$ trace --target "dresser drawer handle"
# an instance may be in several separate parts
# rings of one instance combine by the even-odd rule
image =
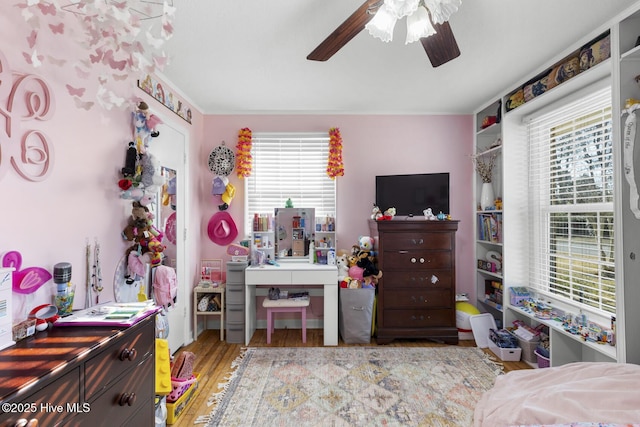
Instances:
[[[14,425],[13,423],[13,427],[37,427],[39,423],[37,419],[32,419],[28,420],[23,418],[20,418]]]
[[[425,261],[425,259],[424,258],[420,258],[420,263],[424,263]]]
[[[123,349],[119,356],[120,360],[124,361],[126,360],[133,361],[136,357],[138,352],[134,349],[136,348],[129,349],[125,348],[126,349]]]
[[[123,393],[120,398],[119,401],[119,405],[121,406],[125,406],[125,405],[129,406],[133,406],[134,402],[135,404],[136,397],[135,393]]]
[[[424,243],[424,241],[422,238],[417,240],[416,239],[412,239],[412,243],[415,245],[420,245]]]
[[[412,258],[411,259],[411,263],[416,263],[416,261],[417,261],[415,257],[414,257]]]

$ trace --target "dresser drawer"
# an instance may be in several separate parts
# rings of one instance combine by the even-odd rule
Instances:
[[[233,287],[231,288],[227,287],[225,304],[227,305],[240,304],[245,305],[245,291],[244,286],[241,287]]]
[[[452,294],[452,290],[438,289],[400,289],[383,293],[384,309],[391,309],[436,308],[452,308],[454,299]]]
[[[421,251],[414,251],[400,250],[393,252],[385,250],[383,254],[384,266],[384,271],[403,269],[419,270],[432,269],[448,269],[452,267],[452,253],[448,251],[439,252]]]
[[[155,394],[155,380],[154,371],[155,361],[152,355],[143,360],[139,361],[134,373],[124,376],[103,393],[90,403],[91,410],[82,421],[82,426],[103,425],[116,426],[125,425],[125,421],[141,409],[153,410],[147,399]]]
[[[155,343],[155,331],[153,319],[143,321],[144,323],[127,332],[118,342],[109,346],[92,359],[85,363],[85,399],[89,400],[97,393],[106,388],[125,371],[134,367],[154,351]]]
[[[243,323],[245,320],[245,307],[244,302],[240,304],[226,304],[226,321],[234,323]]]
[[[65,375],[31,395],[23,399],[18,400],[13,407],[9,406],[10,411],[3,410],[0,416],[0,426],[13,426],[17,420],[21,418],[32,419],[37,419],[40,426],[53,426],[58,425],[63,418],[72,415],[73,411],[83,408],[80,403],[80,369],[76,368]],[[25,412],[19,412],[18,409],[25,409]],[[8,405],[13,405],[13,402]]]
[[[410,328],[433,327],[444,327],[456,325],[455,312],[450,309],[434,309],[426,310],[422,309],[404,310],[385,309],[383,311],[383,324],[385,328]]]
[[[450,233],[428,232],[400,232],[396,233],[389,233],[384,235],[383,248],[384,251],[391,250],[421,250],[425,249],[436,250],[451,250],[453,246],[452,236]]]
[[[381,280],[383,281],[385,289],[390,288],[418,288],[441,289],[454,289],[454,284],[452,278],[452,270],[427,270],[405,271],[385,270]]]

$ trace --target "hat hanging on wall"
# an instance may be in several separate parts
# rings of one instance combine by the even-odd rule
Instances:
[[[209,220],[207,230],[209,238],[214,243],[223,246],[231,244],[238,237],[238,231],[235,223],[230,214],[226,211],[221,211],[214,214]]]
[[[229,176],[235,167],[235,153],[229,148],[225,146],[225,142],[223,140],[222,144],[212,150],[209,156],[208,164],[210,171],[219,176]]]

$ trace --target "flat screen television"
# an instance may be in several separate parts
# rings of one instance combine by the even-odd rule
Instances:
[[[450,213],[449,173],[427,173],[423,174],[389,175],[376,176],[376,204],[383,212],[390,207],[395,207],[397,216],[423,216],[423,211],[427,208],[431,208],[434,216],[441,212],[446,214]]]

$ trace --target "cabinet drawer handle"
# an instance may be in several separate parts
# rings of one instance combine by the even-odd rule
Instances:
[[[123,393],[120,398],[119,401],[119,405],[121,406],[125,406],[125,405],[129,406],[133,406],[134,402],[135,404],[136,397],[135,393]]]
[[[412,239],[412,243],[415,245],[420,245],[424,243],[424,241],[422,238],[417,240],[416,239]]]
[[[15,424],[13,424],[13,427],[37,427],[39,423],[38,424],[38,420],[34,418],[34,419],[27,420],[27,419],[22,418],[17,420]]]
[[[134,349],[136,348],[129,349],[125,348],[126,349],[123,349],[119,356],[120,360],[124,361],[126,360],[133,361],[136,357],[138,352]]]

